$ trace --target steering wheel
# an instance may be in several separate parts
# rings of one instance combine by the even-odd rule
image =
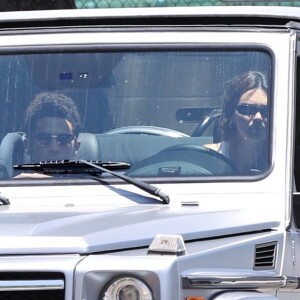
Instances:
[[[161,127],[149,126],[128,126],[126,127],[122,127],[111,130],[106,132],[106,134],[137,134],[163,136],[176,137],[188,137],[190,136],[186,134],[178,131],[166,128]]]
[[[129,176],[146,177],[179,177],[202,176],[220,176],[237,174],[235,168],[227,157],[211,149],[199,145],[191,144],[179,144],[167,148],[131,167],[125,174]]]

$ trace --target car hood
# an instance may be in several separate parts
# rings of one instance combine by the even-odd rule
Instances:
[[[140,205],[117,207],[106,207],[99,209],[91,208],[84,211],[74,211],[67,207],[63,209],[54,211],[14,211],[13,207],[7,208],[1,207],[0,214],[0,235],[1,239],[0,254],[12,254],[83,253],[89,253],[125,249],[133,247],[144,247],[149,245],[156,234],[181,234],[185,240],[200,239],[251,232],[261,230],[267,230],[279,226],[279,222],[271,217],[267,219],[258,216],[255,210],[248,210],[244,208],[236,209],[205,209],[190,207],[178,208],[160,204]]]

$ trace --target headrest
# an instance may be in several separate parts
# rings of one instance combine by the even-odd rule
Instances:
[[[97,138],[98,137],[94,134],[90,133],[80,133],[78,139],[80,142],[80,146],[78,151],[76,154],[75,159],[95,160],[99,160],[99,148]]]
[[[13,167],[14,164],[21,164],[23,163],[24,153],[24,144],[25,134],[21,132],[11,132],[13,133],[8,133],[3,139],[0,145],[0,166],[2,167],[0,171],[0,179],[5,179],[4,176],[6,175],[10,178],[14,176]],[[7,174],[3,174],[5,173],[4,169],[6,170]]]

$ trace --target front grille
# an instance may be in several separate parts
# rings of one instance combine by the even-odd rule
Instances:
[[[54,300],[63,300],[64,298],[64,291],[48,291],[44,290],[46,291],[12,291],[0,292],[0,299],[3,300]]]
[[[55,272],[0,272],[0,300],[64,300],[65,290],[64,281],[65,283],[64,274]]]

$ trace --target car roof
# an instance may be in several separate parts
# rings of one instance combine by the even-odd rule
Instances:
[[[186,24],[201,25],[217,25],[221,24],[230,25],[234,24],[245,25],[272,25],[285,26],[291,22],[300,22],[300,7],[263,6],[203,6],[201,7],[158,7],[136,8],[80,9],[28,11],[0,12],[0,29],[21,27],[25,26],[32,27],[42,26],[47,27],[55,26],[87,24],[102,25],[180,25]]]

